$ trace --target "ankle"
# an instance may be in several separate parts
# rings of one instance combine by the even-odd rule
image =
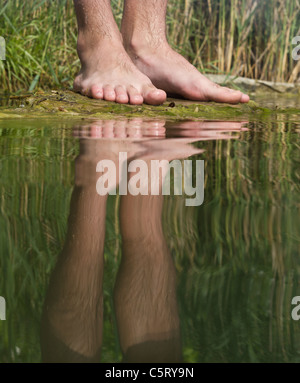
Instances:
[[[77,47],[77,52],[80,59],[82,63],[91,60],[91,55],[94,57],[99,57],[99,53],[105,60],[106,55],[116,53],[114,52],[119,52],[124,49],[122,42],[122,38],[120,34],[116,34],[114,37],[98,36],[89,32],[80,31],[78,34]]]
[[[116,47],[122,46],[122,37],[119,31],[115,32],[112,36],[111,34],[107,35],[99,35],[88,30],[79,30],[78,34],[77,45],[77,50],[79,54],[88,51],[100,48],[104,48],[106,46],[111,48]]]
[[[125,49],[131,58],[135,57],[136,59],[140,56],[144,56],[148,54],[153,54],[155,53],[164,46],[168,45],[167,39],[163,34],[155,36],[147,32],[142,34],[138,31],[132,31],[128,32],[122,25],[121,34],[122,32],[123,44]]]

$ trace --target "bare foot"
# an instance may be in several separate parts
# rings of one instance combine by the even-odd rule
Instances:
[[[241,92],[220,86],[210,81],[182,56],[176,52],[169,46],[167,42],[164,42],[158,46],[145,45],[137,43],[132,44],[132,42],[125,45],[128,53],[134,63],[139,70],[149,77],[154,85],[170,94],[179,95],[189,100],[221,102],[235,104],[240,102],[245,103],[249,102],[249,96]]]
[[[148,77],[140,72],[131,61],[123,46],[121,41],[113,41],[104,39],[95,44],[94,37],[92,47],[90,43],[92,39],[79,37],[78,48],[78,52],[82,67],[80,72],[74,82],[74,91],[93,98],[125,104],[129,103],[135,105],[139,105],[145,103],[153,105],[161,105],[166,99],[166,93],[162,90],[156,89]]]

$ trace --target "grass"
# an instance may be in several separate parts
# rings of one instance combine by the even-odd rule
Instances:
[[[257,79],[296,82],[300,72],[300,64],[294,61],[291,54],[294,47],[291,43],[293,37],[300,34],[300,0],[189,0],[169,0],[167,18],[169,43],[185,56],[200,70],[206,73],[227,73],[237,76],[244,76]],[[76,53],[76,21],[71,0],[61,0],[57,2],[46,0],[4,0],[0,13],[0,35],[6,39],[7,57],[6,61],[0,61],[0,87],[5,90],[15,92],[39,88],[70,87],[74,77],[79,68],[79,63]],[[120,24],[122,13],[122,0],[112,0],[116,21]]]

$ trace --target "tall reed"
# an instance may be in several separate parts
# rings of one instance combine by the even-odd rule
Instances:
[[[266,80],[295,82],[299,80],[300,64],[292,59],[292,38],[300,33],[300,4],[298,0],[169,0],[167,18],[168,35],[170,44],[191,61],[200,70],[206,73],[226,73],[234,75]],[[12,91],[27,90],[46,87],[71,86],[74,77],[79,68],[79,62],[76,52],[76,21],[71,0],[61,0],[57,2],[46,0],[3,0],[0,12],[0,35],[6,39],[7,51],[7,61],[0,61],[0,89]],[[112,0],[116,21],[121,24],[123,0]]]

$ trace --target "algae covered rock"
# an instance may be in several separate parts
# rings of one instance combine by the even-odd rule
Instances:
[[[247,104],[232,105],[226,104],[219,104],[211,102],[195,102],[178,99],[168,99],[163,105],[159,106],[142,105],[138,106],[128,105],[122,105],[111,102],[92,99],[73,92],[70,90],[51,90],[47,91],[39,91],[33,94],[26,94],[22,95],[8,96],[8,101],[5,106],[0,107],[0,119],[15,118],[32,118],[53,117],[58,118],[97,118],[108,119],[121,117],[164,118],[171,120],[176,119],[224,119],[229,120],[252,119],[261,118],[266,115],[282,113],[299,113],[300,109],[290,108],[286,109],[278,108],[263,108],[253,101],[251,101]]]

